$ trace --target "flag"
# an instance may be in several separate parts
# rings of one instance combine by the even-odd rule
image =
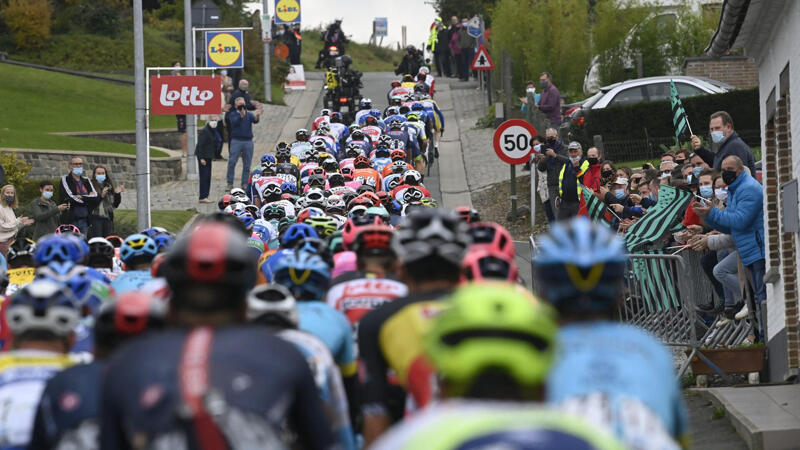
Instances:
[[[592,191],[579,183],[579,190],[581,191],[580,200],[579,215],[587,217],[592,221],[599,222],[611,228],[612,220],[612,215],[608,209],[607,205],[596,197],[592,192]]]
[[[676,137],[680,142],[683,135],[684,140],[688,140],[691,133],[688,117],[682,103],[673,80],[670,80],[670,95],[672,114],[672,118]]]
[[[658,192],[658,201],[656,205],[648,210],[646,214],[629,228],[625,236],[627,248],[630,253],[645,250],[648,245],[656,244],[669,233],[673,232],[675,226],[680,223],[683,219],[686,208],[692,199],[693,193],[667,185],[662,185]]]
[[[658,258],[631,258],[629,277],[635,282],[631,286],[629,294],[636,300],[641,300],[648,312],[653,313],[675,308],[681,304],[680,299],[678,274],[668,260]],[[663,250],[653,250],[636,254],[649,255],[665,255]],[[640,324],[646,327],[652,324]]]

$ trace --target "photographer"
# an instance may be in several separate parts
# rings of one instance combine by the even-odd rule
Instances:
[[[89,212],[89,238],[98,237],[105,237],[113,234],[113,210],[118,207],[121,201],[121,193],[124,192],[124,184],[115,187],[108,174],[107,169],[103,166],[99,165],[94,168],[91,182],[98,195],[98,201],[94,203],[94,207]]]

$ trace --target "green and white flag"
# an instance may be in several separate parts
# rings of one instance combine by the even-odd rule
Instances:
[[[676,138],[680,141],[688,141],[692,133],[689,123],[688,117],[682,103],[673,80],[670,80],[670,96],[672,113],[672,117]]]

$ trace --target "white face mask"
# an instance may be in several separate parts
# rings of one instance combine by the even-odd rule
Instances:
[[[529,88],[525,91],[528,93],[532,93],[531,94],[535,93],[535,88]]]
[[[218,123],[218,121],[214,120],[210,121],[209,120],[208,125],[212,128],[216,128]]]
[[[717,188],[713,191],[717,199],[721,201],[725,201],[727,199],[728,193],[727,189],[723,188]]]

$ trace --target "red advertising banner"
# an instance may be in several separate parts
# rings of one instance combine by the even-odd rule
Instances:
[[[151,114],[181,115],[190,114],[220,114],[222,102],[221,97],[221,86],[219,77],[205,76],[151,76]]]

